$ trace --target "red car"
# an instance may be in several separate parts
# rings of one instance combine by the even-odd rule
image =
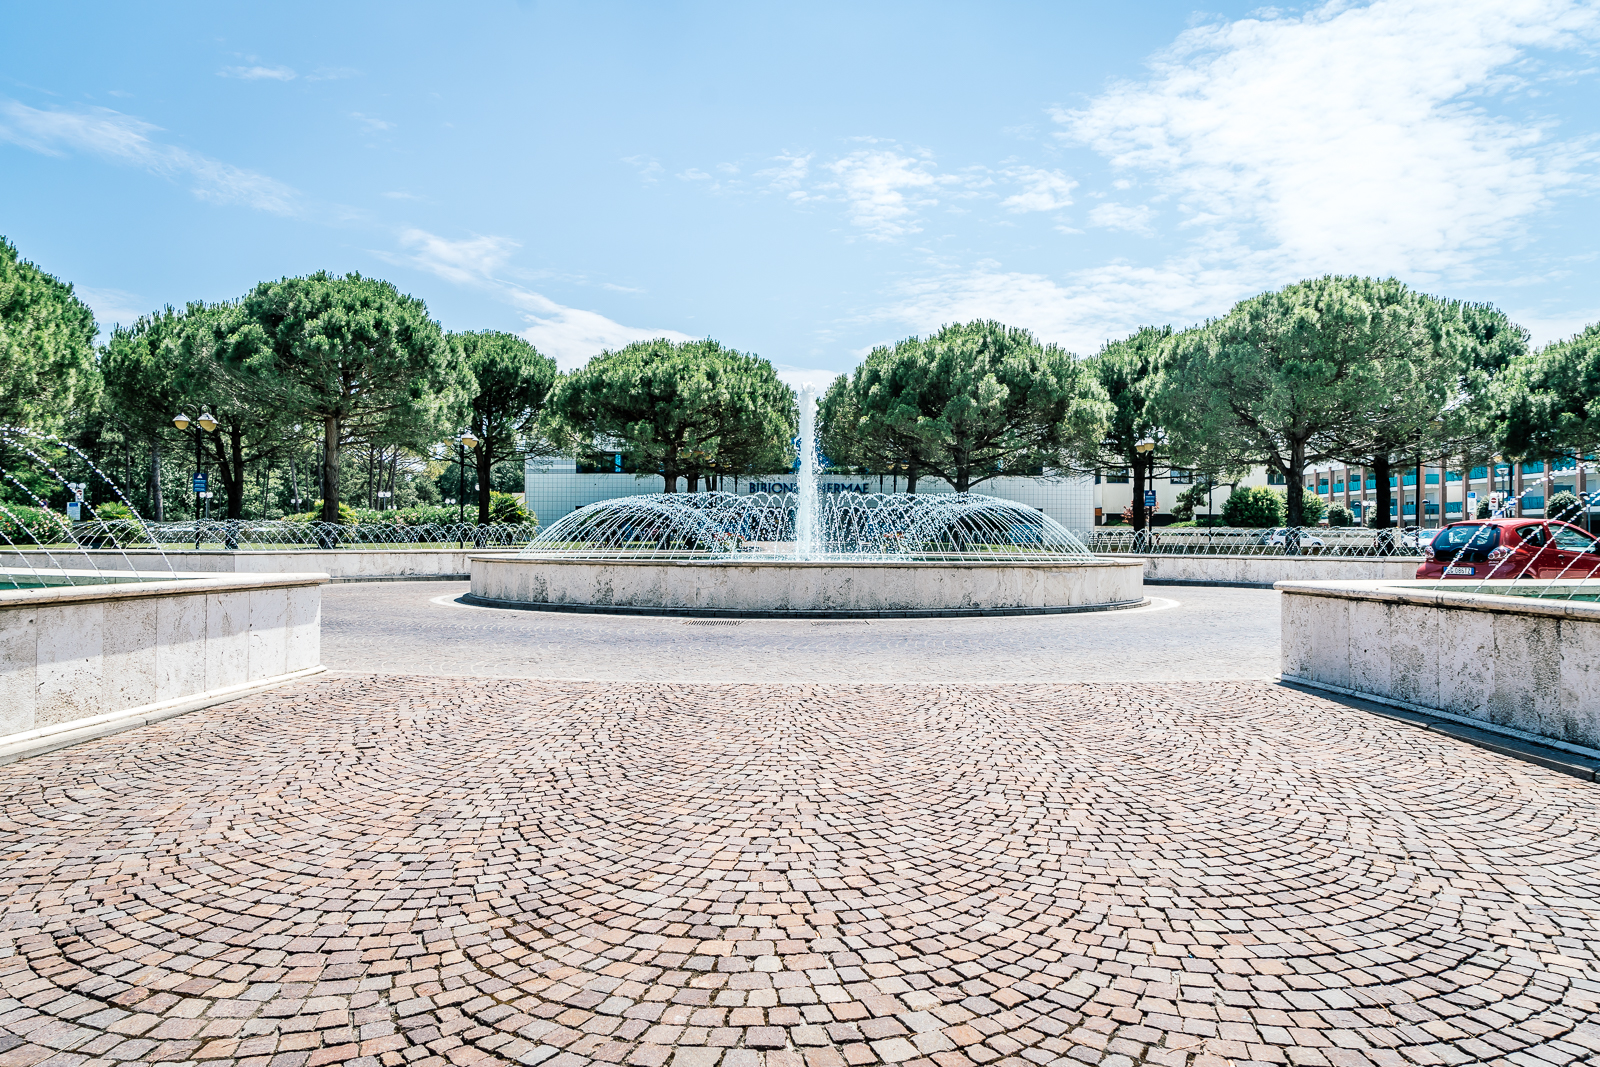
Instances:
[[[1526,518],[1498,518],[1457,522],[1443,528],[1424,549],[1424,563],[1417,569],[1417,579],[1579,579],[1600,576],[1600,544],[1580,528],[1561,521]]]

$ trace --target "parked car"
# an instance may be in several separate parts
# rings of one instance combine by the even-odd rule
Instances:
[[[1600,576],[1600,542],[1577,526],[1564,522],[1524,518],[1503,518],[1459,521],[1443,528],[1423,550],[1424,561],[1417,571],[1416,578],[1471,579],[1499,578],[1580,579]]]
[[[1263,531],[1257,535],[1255,543],[1261,545],[1282,547],[1288,544],[1292,534],[1296,533],[1295,528],[1271,528]],[[1321,537],[1298,531],[1298,542],[1301,547],[1314,546],[1323,546],[1327,543]]]

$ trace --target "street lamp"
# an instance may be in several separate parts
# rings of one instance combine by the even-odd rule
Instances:
[[[464,486],[465,470],[465,455],[468,449],[475,449],[479,443],[479,439],[475,436],[469,428],[462,431],[457,439],[458,449],[458,523],[464,523],[464,514],[465,490]]]
[[[1153,453],[1157,443],[1151,438],[1145,437],[1135,442],[1135,451],[1137,456],[1145,456]],[[1139,519],[1144,518],[1146,505],[1144,500],[1134,500],[1135,516]],[[1151,490],[1153,491],[1153,478],[1154,464],[1152,460],[1149,464]],[[1136,530],[1142,533],[1148,522],[1136,522]],[[1150,512],[1153,516],[1153,508]]]
[[[205,519],[209,520],[210,502],[211,496],[209,482],[204,476],[201,431],[209,433],[216,430],[218,423],[210,411],[204,408],[198,419],[192,420],[185,414],[181,412],[172,418],[173,425],[181,432],[195,427],[194,437],[196,462],[196,474],[194,491],[196,496],[196,520],[201,519],[201,499],[205,500]],[[197,530],[197,549],[199,535]]]
[[[1500,465],[1505,462],[1505,457],[1499,453],[1492,457],[1492,463],[1490,481],[1491,499],[1499,494],[1498,486]],[[1510,471],[1508,465],[1507,490],[1507,498],[1509,498],[1511,483]],[[1502,509],[1491,506],[1492,513],[1497,513]],[[1509,511],[1509,499],[1503,501]]]

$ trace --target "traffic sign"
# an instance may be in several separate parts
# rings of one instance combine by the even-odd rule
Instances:
[[[1157,496],[1156,491],[1146,489],[1144,496],[1144,506],[1147,508],[1153,508],[1157,506]]]
[[[208,481],[206,472],[201,472],[194,475],[193,482],[193,492],[198,494],[206,492],[208,488]]]

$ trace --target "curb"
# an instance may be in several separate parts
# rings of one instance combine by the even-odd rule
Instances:
[[[992,609],[954,609],[862,611],[771,611],[732,609],[661,608],[607,605],[542,603],[500,600],[478,596],[469,592],[458,598],[461,603],[476,607],[583,614],[599,614],[697,618],[749,619],[892,619],[1028,616],[1070,614],[1137,608],[1147,606],[1150,598],[1093,605],[1034,608]]]
[[[0,737],[0,766],[87,741],[256,694],[323,673],[327,668],[318,666],[162,703],[149,704]]]
[[[1481,723],[1468,724],[1433,710],[1355,692],[1339,687],[1282,676],[1277,681],[1284,687],[1316,695],[1350,707],[1455,738],[1478,747],[1576,777],[1583,781],[1600,782],[1600,753],[1560,742],[1537,742],[1493,724]]]

